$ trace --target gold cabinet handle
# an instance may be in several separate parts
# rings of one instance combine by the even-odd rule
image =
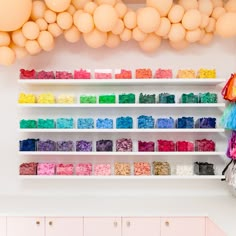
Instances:
[[[126,227],[130,227],[131,224],[130,221],[127,221],[126,225],[128,226]]]
[[[36,221],[36,224],[39,225],[40,225],[40,221]]]
[[[169,221],[166,221],[165,224],[167,227],[170,225]]]
[[[49,225],[52,226],[53,224],[53,222],[51,221],[49,221]]]
[[[118,226],[118,222],[116,220],[114,223],[114,227],[117,227]]]

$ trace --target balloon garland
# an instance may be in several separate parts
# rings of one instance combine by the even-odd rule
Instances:
[[[104,46],[111,48],[115,48],[123,41],[135,40],[143,51],[148,52],[154,52],[160,47],[162,40],[168,40],[170,47],[178,50],[183,49],[194,43],[207,44],[211,42],[215,33],[224,38],[236,36],[236,0],[229,0],[226,2],[222,0],[179,0],[175,2],[172,0],[146,0],[146,6],[136,10],[129,9],[121,0],[25,0],[17,1],[13,0],[0,0],[0,64],[5,65],[10,65],[14,63],[16,59],[20,59],[28,55],[35,55],[43,51],[51,51],[54,47],[56,38],[62,34],[67,42],[74,43],[78,42],[82,36],[88,47],[97,48]]]

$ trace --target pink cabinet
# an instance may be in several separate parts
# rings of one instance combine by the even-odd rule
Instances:
[[[7,220],[7,236],[44,236],[45,229],[44,218],[45,217],[8,217]]]
[[[69,217],[65,218],[59,217],[47,217],[45,222],[46,226],[46,235],[44,236],[83,236],[83,219],[82,217],[78,218]]]
[[[85,217],[84,220],[84,236],[121,236],[121,217]]]
[[[208,218],[206,220],[206,236],[226,236],[226,234],[215,224]]]
[[[122,236],[146,236],[144,235],[151,236],[160,236],[160,218],[150,217],[124,217],[122,220]]]
[[[6,217],[0,217],[0,236],[6,236]]]
[[[206,218],[204,217],[168,217],[164,218],[161,218],[161,236],[191,236],[205,236],[205,225]]]

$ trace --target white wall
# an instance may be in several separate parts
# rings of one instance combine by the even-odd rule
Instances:
[[[194,45],[186,50],[179,52],[173,51],[164,43],[156,54],[148,55],[141,52],[135,43],[125,43],[117,49],[100,48],[96,50],[90,49],[81,42],[74,45],[68,44],[63,40],[59,39],[53,52],[41,54],[35,57],[29,57],[10,67],[0,67],[0,92],[1,96],[0,103],[1,111],[0,120],[1,124],[0,147],[1,154],[0,175],[0,192],[2,199],[0,206],[0,211],[18,214],[21,210],[24,214],[36,214],[35,205],[45,209],[39,214],[67,214],[102,215],[139,215],[184,214],[190,215],[199,214],[208,214],[230,235],[236,235],[234,224],[236,206],[235,201],[231,196],[226,185],[218,180],[210,181],[191,181],[187,180],[167,181],[163,180],[151,181],[129,181],[83,180],[59,180],[22,180],[18,179],[19,156],[17,155],[18,147],[18,140],[23,137],[18,134],[18,119],[23,116],[22,111],[17,108],[17,100],[20,89],[17,83],[20,68],[52,70],[73,70],[77,68],[112,68],[128,68],[132,69],[148,67],[152,69],[161,68],[172,68],[175,74],[179,68],[192,68],[197,70],[202,67],[209,68],[216,68],[218,77],[228,78],[236,69],[236,40],[227,40],[215,39],[211,45],[205,46]],[[29,206],[22,210],[24,205]],[[33,117],[35,115],[27,113]]]

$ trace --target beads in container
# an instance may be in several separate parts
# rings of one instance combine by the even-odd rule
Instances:
[[[116,151],[119,152],[132,152],[133,148],[133,143],[131,139],[121,138],[122,139],[117,139],[116,142]]]
[[[157,70],[156,71],[154,77],[155,78],[161,79],[162,78],[164,79],[169,78],[173,78],[173,74],[171,69],[159,69]]]
[[[189,129],[190,128],[194,128],[194,118],[192,117],[180,117],[182,118],[178,118],[177,121],[177,128],[185,128]]]
[[[170,175],[171,173],[171,171],[170,166],[168,162],[159,162],[155,161],[151,164],[153,164],[153,174],[156,175]]]
[[[143,175],[151,175],[151,168],[150,163],[146,162],[134,162],[134,175],[138,176]]]
[[[189,165],[177,164],[176,167],[176,175],[182,176],[186,176],[186,175],[190,176],[194,174],[194,170],[193,165]]]
[[[165,103],[170,104],[175,103],[175,95],[167,93],[162,93],[158,95],[159,99],[159,103]]]
[[[156,102],[156,95],[154,94],[146,94],[140,93],[139,98],[139,103],[142,103],[151,104]]]
[[[22,175],[37,175],[37,167],[38,163],[31,162],[29,163],[22,163],[19,168],[19,174]]]
[[[30,94],[20,93],[18,100],[18,103],[22,104],[27,103],[36,103],[36,96],[34,94]]]
[[[196,140],[195,143],[195,147],[196,151],[201,151],[205,152],[209,151],[210,152],[214,152],[215,150],[215,142],[211,140],[203,139],[199,140]]]
[[[73,74],[71,72],[63,71],[56,71],[56,77],[55,75],[56,79],[73,79]]]
[[[92,141],[80,140],[78,141],[76,141],[76,151],[79,152],[92,152]]]
[[[106,176],[111,175],[111,165],[109,164],[94,164],[94,175],[97,176]]]
[[[148,116],[142,115],[138,117],[138,128],[154,128],[154,118],[152,116]]]
[[[57,141],[57,151],[60,151],[65,152],[63,151],[69,152],[74,150],[74,142],[69,140],[70,141]]]
[[[19,141],[19,147],[20,151],[36,151],[37,149],[37,143],[38,139],[25,139],[27,140],[23,140]]]
[[[217,95],[216,93],[212,93],[209,92],[205,93],[200,93],[199,96],[199,102],[202,103],[217,103],[218,100]]]
[[[54,119],[40,119],[39,117],[38,122],[38,128],[41,129],[48,129],[55,128],[55,124]]]
[[[130,79],[132,78],[132,74],[131,70],[128,70],[122,69],[120,70],[116,70],[115,73],[115,79]]]
[[[110,69],[95,69],[95,79],[112,79],[112,70]]]
[[[203,117],[199,119],[196,122],[196,127],[199,128],[216,128],[216,118],[211,117],[205,118],[207,117]]]
[[[92,164],[90,163],[80,163],[76,165],[75,170],[76,175],[78,175],[87,176],[92,175]]]
[[[102,119],[101,120],[100,118],[96,120],[96,128],[99,129],[112,129],[113,127],[113,120],[108,118]]]
[[[181,103],[198,103],[199,101],[199,96],[194,94],[195,93],[191,93],[187,94],[183,93],[181,96]]]
[[[77,128],[80,129],[90,129],[94,128],[94,119],[92,118],[79,118],[77,121]]]
[[[91,79],[91,72],[89,70],[81,69],[79,70],[75,70],[74,73],[74,79]]]
[[[177,141],[176,143],[176,147],[177,151],[182,152],[191,151],[189,152],[194,151],[194,144],[193,142],[185,141]]]
[[[206,162],[195,162],[194,165],[194,174],[199,175],[215,175],[214,166],[214,164]]]
[[[157,150],[160,152],[174,152],[176,150],[175,143],[174,141],[170,140],[157,140],[157,147],[158,145]]]
[[[55,75],[53,71],[47,71],[41,70],[43,71],[39,71],[37,74],[37,78],[40,79],[55,79]]]
[[[36,71],[34,69],[30,70],[20,69],[20,79],[35,79],[37,75]]]
[[[96,141],[96,151],[101,152],[99,151],[104,152],[112,152],[113,150],[113,141],[111,140],[100,140]]]
[[[59,129],[73,129],[74,127],[74,119],[72,118],[58,118],[56,121],[56,127]]]
[[[116,162],[114,165],[114,173],[115,175],[119,175],[126,176],[131,174],[131,168],[130,163],[128,163]]]
[[[203,68],[199,69],[197,74],[197,78],[216,78],[216,70],[214,69],[206,69]]]
[[[82,95],[81,97],[80,95],[80,103],[83,104],[93,104],[97,103],[97,97],[95,96]]]
[[[154,146],[155,146],[154,142],[150,141],[149,142],[143,141],[138,141],[138,151],[141,152],[154,152]]]
[[[178,72],[176,77],[179,78],[196,78],[196,72],[194,70],[190,69],[189,70],[187,69],[185,70],[178,70]]]
[[[57,164],[56,167],[56,174],[59,175],[73,175],[74,171],[74,166],[73,164],[61,163],[59,164]]]
[[[99,98],[99,103],[102,104],[115,104],[116,102],[116,96],[114,95],[100,95]]]
[[[174,128],[175,126],[175,122],[173,118],[171,117],[169,118],[158,118],[156,123],[156,127],[159,128]]]
[[[20,128],[23,129],[37,128],[37,124],[36,120],[27,120],[24,119],[20,120]]]
[[[54,104],[56,101],[55,96],[51,93],[42,93],[44,94],[40,94],[38,97],[38,98],[37,102],[41,104]]]
[[[37,144],[37,150],[40,151],[55,151],[57,150],[56,146],[56,142],[52,140],[49,139],[45,141],[41,140],[39,140]]]
[[[133,118],[128,116],[126,117],[120,117],[116,118],[116,128],[119,129],[132,129],[133,127]]]
[[[136,78],[139,79],[145,79],[152,78],[152,70],[148,68],[149,69],[136,69],[136,73],[134,74],[136,74]]]
[[[55,173],[56,168],[56,164],[54,163],[38,163],[37,168],[37,175],[54,175]]]
[[[131,93],[129,94],[120,94],[119,97],[119,103],[122,104],[131,104],[135,103],[135,94]]]
[[[75,96],[70,95],[66,95],[63,94],[59,95],[57,99],[57,103],[62,104],[74,104],[76,101]]]

